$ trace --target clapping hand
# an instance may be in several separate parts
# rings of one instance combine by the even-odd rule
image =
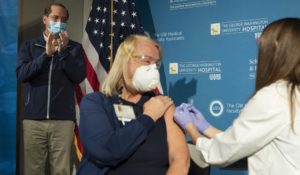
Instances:
[[[58,51],[59,52],[61,52],[65,50],[66,49],[69,42],[69,36],[67,32],[65,31],[64,31],[59,34],[59,38],[57,39],[59,44]]]
[[[49,57],[53,56],[53,54],[55,53],[57,46],[58,48],[58,43],[56,39],[55,40],[55,35],[51,32],[50,32],[46,40],[46,53]]]
[[[66,49],[69,42],[69,36],[67,32],[65,31],[60,33],[58,39],[51,31],[49,34],[46,41],[46,53],[49,57],[54,55],[54,54],[56,51],[61,52],[65,50]]]

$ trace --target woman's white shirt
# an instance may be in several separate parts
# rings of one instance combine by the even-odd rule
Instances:
[[[300,93],[296,89],[296,102],[295,111],[294,132],[291,128],[290,107],[288,86],[286,81],[280,80],[258,91],[249,101],[239,115],[234,121],[232,126],[225,131],[216,135],[216,137],[212,139],[202,137],[197,139],[196,146],[200,153],[200,158],[209,164],[211,164],[223,167],[229,165],[242,158],[248,157],[248,167],[249,175],[300,175]]]

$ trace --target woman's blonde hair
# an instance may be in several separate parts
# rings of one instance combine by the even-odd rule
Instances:
[[[135,47],[137,43],[137,41],[144,41],[152,43],[158,49],[160,59],[162,56],[162,50],[159,44],[154,40],[147,36],[143,35],[130,35],[121,43],[117,50],[115,57],[114,62],[104,82],[102,87],[102,91],[105,95],[110,96],[117,95],[121,92],[120,91],[124,83],[126,87],[130,89],[134,89],[131,82],[130,78],[128,76],[128,67],[129,61],[133,54],[135,50]]]

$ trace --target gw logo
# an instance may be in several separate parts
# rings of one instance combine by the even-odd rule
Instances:
[[[209,80],[221,80],[221,74],[209,74]]]
[[[209,108],[210,112],[214,117],[218,117],[223,114],[224,108],[224,107],[221,101],[217,100],[215,100],[211,102]]]

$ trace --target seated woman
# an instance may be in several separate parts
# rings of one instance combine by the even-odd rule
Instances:
[[[117,51],[114,63],[102,87],[102,92],[93,93],[85,96],[81,103],[80,114],[81,114],[79,131],[84,151],[83,158],[77,171],[77,175],[155,175],[187,175],[189,166],[189,158],[187,146],[184,135],[180,128],[174,123],[173,118],[175,107],[172,100],[168,97],[154,94],[152,90],[160,88],[160,84],[158,68],[161,60],[161,48],[156,42],[148,37],[140,35],[131,35],[122,42]]]

